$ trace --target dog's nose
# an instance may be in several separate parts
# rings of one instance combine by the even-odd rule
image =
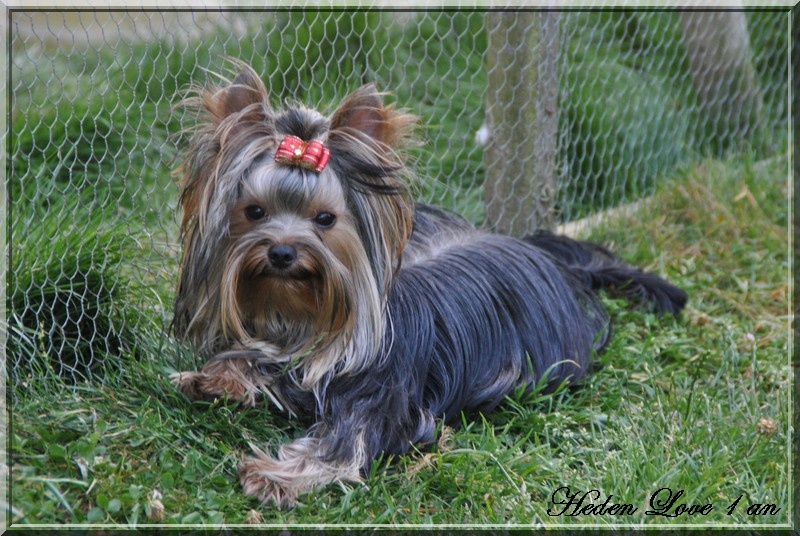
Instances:
[[[278,244],[271,247],[268,253],[268,257],[273,267],[279,269],[287,268],[297,259],[297,250],[291,245]]]

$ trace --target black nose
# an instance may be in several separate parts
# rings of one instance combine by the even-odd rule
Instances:
[[[268,253],[268,257],[273,267],[279,269],[284,269],[289,267],[297,259],[297,252],[295,248],[290,245],[279,244],[271,247]]]

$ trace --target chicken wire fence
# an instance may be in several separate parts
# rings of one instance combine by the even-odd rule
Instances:
[[[109,377],[114,367],[160,350],[168,339],[180,244],[176,213],[177,189],[171,172],[183,118],[172,109],[181,91],[230,71],[225,58],[241,58],[262,74],[275,105],[291,99],[329,112],[348,93],[367,81],[392,94],[388,99],[420,116],[423,145],[411,153],[420,200],[447,206],[482,226],[516,234],[576,220],[646,197],[682,163],[701,157],[746,149],[763,158],[783,149],[787,130],[789,13],[778,11],[721,12],[619,11],[568,12],[306,11],[157,12],[153,11],[10,11],[10,133],[7,182],[10,199],[7,347],[13,387],[34,385],[42,375],[55,374],[70,382]]]

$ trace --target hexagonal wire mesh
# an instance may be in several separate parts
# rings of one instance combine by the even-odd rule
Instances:
[[[418,198],[454,209],[477,223],[515,233],[529,232],[533,227],[574,220],[648,195],[680,162],[746,145],[767,156],[785,141],[769,134],[786,132],[788,15],[785,11],[714,14],[634,11],[536,13],[328,11],[320,12],[11,12],[11,139],[9,191],[12,200],[9,287],[9,363],[16,386],[50,373],[72,381],[101,376],[160,341],[168,329],[180,247],[176,213],[177,189],[171,176],[177,135],[185,121],[171,110],[181,90],[226,71],[225,57],[242,58],[262,74],[275,104],[291,98],[327,111],[362,82],[373,81],[397,103],[422,117],[424,146],[412,154],[419,179]],[[712,50],[709,57],[696,57],[699,50]]]

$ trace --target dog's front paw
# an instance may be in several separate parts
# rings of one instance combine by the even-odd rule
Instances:
[[[326,461],[319,448],[319,439],[304,436],[278,448],[277,458],[274,458],[264,451],[251,444],[254,455],[246,458],[239,465],[240,480],[245,494],[256,497],[264,504],[273,503],[283,508],[294,506],[298,495],[333,482],[362,482],[360,468],[364,463],[364,457],[350,458]],[[361,441],[360,437],[355,440]]]
[[[290,486],[288,481],[284,484],[272,478],[272,473],[276,468],[276,464],[272,463],[265,457],[250,457],[243,460],[239,465],[240,480],[244,493],[249,496],[257,498],[262,504],[266,505],[271,503],[283,509],[290,508],[295,505],[297,497],[297,490]]]
[[[188,371],[171,373],[169,379],[174,387],[192,401],[212,401],[221,397],[222,392],[214,392],[210,391],[210,376],[202,372]]]
[[[234,378],[221,375],[213,375],[203,372],[188,371],[190,372],[177,372],[170,375],[170,381],[179,391],[192,401],[207,401],[212,402],[219,399],[225,399],[235,401],[253,408],[256,404],[256,394]]]

